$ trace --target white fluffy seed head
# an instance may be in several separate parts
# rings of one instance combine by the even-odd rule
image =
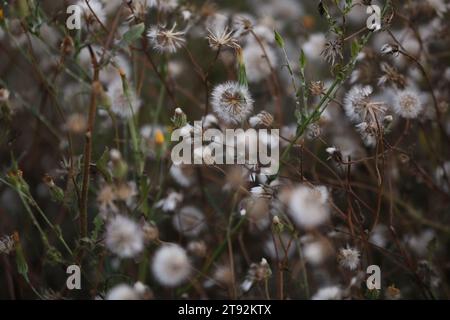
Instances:
[[[370,97],[373,92],[373,88],[369,86],[354,85],[346,95],[344,99],[344,109],[347,116],[350,120],[355,122],[370,121],[376,121],[375,117],[378,119],[382,119],[382,116],[386,110],[386,104],[383,102],[377,102],[371,101]]]
[[[154,276],[159,283],[165,286],[174,287],[185,281],[188,277],[191,271],[191,265],[185,250],[177,244],[170,244],[162,246],[158,249],[153,258],[152,269]]]
[[[240,124],[250,115],[253,109],[253,100],[247,87],[236,82],[229,81],[215,87],[212,93],[212,98],[211,103],[214,111],[219,118],[226,123],[231,124]]]
[[[399,115],[404,118],[412,119],[417,117],[420,113],[422,111],[423,107],[420,97],[417,93],[412,90],[404,90],[397,93],[394,105],[394,111]]]
[[[97,30],[100,26],[99,20],[103,25],[107,19],[103,4],[98,0],[89,0],[89,6],[85,0],[78,0],[77,4],[81,10],[83,20],[82,25],[85,26],[89,25]]]
[[[139,300],[139,295],[137,291],[132,287],[127,284],[119,284],[110,289],[107,294],[106,299],[107,300]]]
[[[325,47],[326,39],[325,35],[322,33],[316,33],[309,36],[308,41],[307,41],[302,45],[302,49],[304,53],[309,60],[318,60],[320,57],[320,55],[324,48]]]
[[[122,215],[117,215],[109,221],[106,227],[106,245],[109,250],[121,258],[127,258],[134,257],[142,251],[143,247],[143,239],[144,241],[143,233],[139,225],[132,220]]]
[[[324,244],[320,241],[313,241],[305,244],[303,248],[303,254],[305,258],[310,264],[315,265],[319,265],[325,261],[327,254],[327,249]]]
[[[150,43],[155,50],[161,53],[174,53],[181,47],[185,44],[185,37],[184,39],[185,32],[181,31],[175,31],[176,25],[175,23],[170,29],[163,26],[151,26],[147,34]]]
[[[277,66],[277,57],[273,49],[269,45],[264,45],[265,53],[259,45],[253,42],[251,42],[243,48],[243,53],[244,63],[245,63],[247,75],[249,82],[258,82],[267,78],[271,73],[271,66]]]
[[[134,90],[130,88],[128,92],[124,92],[123,87],[121,80],[116,80],[111,83],[108,88],[107,93],[110,100],[111,106],[111,111],[118,116],[124,119],[129,119],[138,112],[141,105],[141,102],[137,96]]]
[[[149,7],[154,7],[163,12],[169,12],[175,10],[178,5],[178,0],[146,0]],[[140,0],[141,2],[144,0]]]
[[[202,212],[198,208],[191,206],[186,206],[182,208],[173,217],[173,224],[176,230],[181,233],[187,236],[192,237],[197,236],[205,227],[205,221],[204,223],[205,218]]]
[[[337,286],[330,286],[328,287],[320,288],[317,293],[312,296],[312,300],[340,300],[342,297],[342,293],[343,295],[342,289]]]
[[[346,248],[342,248],[339,250],[338,259],[339,263],[341,266],[350,270],[354,270],[358,268],[360,261],[360,252],[355,248],[348,247]]]
[[[322,186],[312,188],[304,185],[301,185],[293,190],[290,196],[288,205],[290,214],[297,225],[308,229],[318,227],[329,219],[329,210],[327,201],[328,199],[328,192],[326,188]]]

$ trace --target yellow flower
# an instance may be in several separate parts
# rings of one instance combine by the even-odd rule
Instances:
[[[161,130],[156,130],[155,135],[155,142],[157,145],[161,145],[165,142],[165,138],[164,135]]]

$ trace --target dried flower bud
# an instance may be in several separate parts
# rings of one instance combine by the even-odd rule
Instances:
[[[206,245],[204,241],[200,240],[200,241],[190,241],[187,247],[188,251],[190,252],[194,255],[198,257],[205,257],[207,253],[207,249]]]
[[[321,81],[314,81],[312,82],[311,82],[309,87],[311,94],[315,96],[319,96],[324,93],[324,83]]]
[[[263,111],[261,112],[255,116],[251,117],[249,120],[250,125],[255,128],[260,127],[264,127],[268,128],[271,127],[274,120],[273,116],[269,113],[265,111]]]
[[[63,40],[60,48],[63,55],[70,55],[72,52],[74,47],[74,43],[72,38],[70,36],[66,36]]]
[[[400,299],[401,295],[401,291],[397,288],[396,289],[395,285],[389,285],[385,293],[387,299],[392,300],[396,300]]]
[[[175,128],[179,128],[184,127],[187,123],[187,117],[186,115],[181,108],[177,107],[175,110],[175,113],[172,119],[171,120],[175,127]]]
[[[6,89],[5,88],[1,88],[0,91],[0,103],[2,102],[6,102],[8,101],[10,96],[10,92]]]
[[[142,228],[144,233],[144,239],[149,242],[157,240],[159,237],[159,231],[157,227],[153,223],[145,222]]]
[[[43,179],[43,182],[48,186],[51,196],[52,200],[53,200],[60,203],[64,202],[65,197],[64,195],[64,191],[59,187],[55,184],[53,179],[50,175],[46,174]]]
[[[15,248],[15,243],[14,236],[4,236],[0,238],[0,254],[8,254],[14,250]]]

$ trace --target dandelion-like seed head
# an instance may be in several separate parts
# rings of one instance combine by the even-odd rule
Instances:
[[[343,59],[342,50],[342,45],[341,41],[336,39],[337,40],[330,40],[326,42],[323,51],[322,49],[321,55],[324,57],[326,61],[332,65],[335,65],[337,59]]]
[[[185,31],[176,31],[176,22],[170,29],[163,26],[152,26],[148,32],[147,35],[152,46],[155,50],[161,53],[174,53],[185,44]]]
[[[298,225],[308,229],[317,227],[327,221],[329,216],[329,210],[327,202],[329,196],[326,188],[321,186],[312,188],[302,185],[292,191],[288,205],[290,214],[293,219]]]
[[[350,270],[355,270],[359,266],[360,260],[360,252],[356,248],[346,247],[347,248],[342,248],[339,250],[338,259],[339,263],[341,266]]]
[[[423,106],[419,95],[415,91],[406,89],[408,90],[400,91],[396,96],[396,100],[394,104],[394,111],[401,116],[405,118],[411,119],[415,118],[419,115],[423,108]]]
[[[123,119],[128,119],[137,113],[141,105],[141,101],[140,100],[133,89],[129,89],[125,93],[121,80],[117,80],[112,82],[108,88],[107,92],[107,96],[109,97],[111,105],[111,111],[118,116]]]
[[[238,124],[243,122],[251,113],[253,109],[253,101],[247,87],[236,82],[226,82],[215,87],[212,93],[212,106],[214,111],[220,119],[226,123],[233,124]]]
[[[106,245],[111,252],[122,258],[128,258],[133,257],[142,252],[144,236],[141,227],[134,221],[123,215],[117,215],[108,222],[106,229]]]
[[[89,0],[88,3],[84,0],[79,0],[77,4],[81,9],[83,19],[85,20],[85,25],[93,26],[98,29],[100,23],[104,23],[107,19],[103,4],[98,0]]]
[[[118,284],[109,290],[106,297],[106,300],[139,300],[139,295],[137,291],[134,288],[127,284]]]
[[[228,27],[226,27],[222,29],[208,29],[208,34],[207,39],[209,43],[210,47],[216,50],[223,47],[229,47],[235,49],[240,48],[240,46],[236,38],[234,38],[233,33],[234,33],[231,29],[231,32]]]
[[[188,277],[191,271],[191,265],[185,250],[177,244],[172,244],[161,246],[155,254],[153,259],[152,268],[153,273],[158,282],[165,286],[174,287],[185,281]]]
[[[365,121],[372,122],[382,121],[385,112],[387,108],[386,104],[383,102],[378,102],[372,101],[370,97],[373,92],[373,88],[370,86],[364,86],[356,85],[347,93],[344,99],[344,109],[346,114],[350,120],[357,122],[361,122]]]
[[[312,296],[312,300],[340,300],[342,297],[343,293],[341,288],[337,286],[330,286],[328,287],[320,288],[317,293]]]
[[[176,230],[183,234],[187,236],[196,236],[204,229],[205,225],[205,218],[203,214],[200,210],[195,207],[191,206],[186,206],[181,208],[178,213],[173,216],[173,224]]]
[[[264,45],[264,50],[258,45],[252,41],[244,47],[243,51],[242,51],[247,73],[247,77],[250,82],[258,82],[263,80],[270,76],[272,72],[271,66],[276,66],[278,62],[277,56],[274,50],[269,45]]]

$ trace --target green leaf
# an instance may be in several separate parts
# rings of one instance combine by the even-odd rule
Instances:
[[[97,215],[94,219],[93,224],[94,222],[94,228],[92,231],[91,236],[89,240],[91,243],[95,243],[98,239],[98,237],[104,224],[104,219],[99,215]]]
[[[145,29],[145,27],[144,23],[140,23],[131,27],[123,36],[121,43],[124,46],[128,46],[141,37]]]
[[[299,60],[301,69],[304,69],[306,65],[306,57],[303,50],[301,50],[300,54],[300,58]]]
[[[275,40],[280,48],[284,48],[285,45],[284,40],[280,34],[275,30],[274,29]]]
[[[28,282],[28,267],[25,256],[24,255],[21,244],[20,243],[16,243],[16,260],[17,270],[19,274],[21,274]]]
[[[351,49],[351,55],[353,58],[357,56],[360,50],[360,45],[357,40],[355,40],[352,42]]]
[[[108,182],[111,182],[112,178],[110,173],[108,169],[109,154],[109,150],[106,146],[105,150],[102,155],[98,160],[96,163],[96,167],[97,169],[103,176]]]
[[[244,63],[239,63],[238,70],[238,80],[239,84],[243,85],[244,86],[248,86],[248,82],[247,77],[245,65]]]

